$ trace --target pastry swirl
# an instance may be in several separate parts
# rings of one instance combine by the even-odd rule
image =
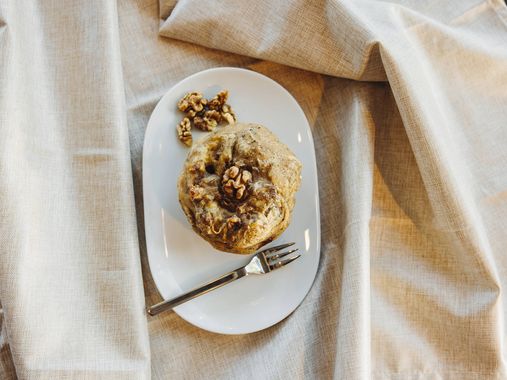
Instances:
[[[195,144],[189,153],[178,181],[179,202],[193,229],[216,248],[223,251],[246,254],[254,252],[280,235],[288,227],[295,202],[295,195],[300,185],[301,178],[301,164],[291,151],[272,133],[263,126],[255,124],[237,124],[216,131]]]

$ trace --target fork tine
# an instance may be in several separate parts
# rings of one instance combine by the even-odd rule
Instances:
[[[264,254],[266,258],[270,258],[270,255],[279,251],[283,249],[291,246],[295,244],[295,242],[290,242],[292,243],[287,243],[283,244],[273,247],[268,248],[260,252],[263,253],[265,253]]]
[[[294,261],[300,257],[302,255],[300,254],[297,255],[288,259],[283,260],[279,261],[274,264],[273,264],[269,267],[273,270],[280,268]]]
[[[283,253],[275,254],[268,257],[269,261],[278,260],[295,252],[298,251],[298,248],[296,248]]]

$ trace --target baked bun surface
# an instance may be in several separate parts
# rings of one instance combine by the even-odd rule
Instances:
[[[254,252],[277,237],[288,227],[295,202],[295,195],[300,185],[301,177],[301,164],[287,146],[280,142],[276,136],[263,126],[256,124],[236,124],[219,129],[195,144],[189,153],[178,181],[179,202],[193,230],[219,250],[236,253],[245,254]]]

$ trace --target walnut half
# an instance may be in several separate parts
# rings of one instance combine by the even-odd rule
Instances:
[[[203,110],[204,107],[207,103],[207,99],[205,99],[201,93],[197,92],[191,92],[186,94],[183,98],[179,100],[177,105],[179,110],[188,114],[189,117],[193,117],[197,113]]]
[[[227,121],[228,124],[234,124],[236,121],[236,116],[230,105],[226,104],[225,103],[222,107],[221,114],[222,118]]]
[[[191,126],[189,118],[185,117],[178,125],[177,128],[177,132],[179,140],[183,143],[188,146],[192,146],[192,141]]]
[[[194,126],[197,128],[204,131],[212,131],[218,124],[222,118],[221,114],[217,111],[213,110],[208,110],[204,112],[204,117],[196,116],[193,118]]]
[[[208,104],[209,109],[219,111],[221,111],[222,107],[226,104],[228,97],[228,91],[226,90],[221,90],[218,94],[209,101]]]
[[[211,110],[213,110],[220,114],[221,119],[225,120],[229,124],[235,124],[236,118],[234,112],[229,104],[227,104],[228,94],[228,90],[222,90],[214,97],[208,102],[207,107]]]
[[[232,197],[240,201],[245,195],[246,190],[252,180],[252,176],[251,172],[245,169],[241,169],[236,166],[230,166],[224,173],[222,179],[222,187],[224,192],[227,196]]]

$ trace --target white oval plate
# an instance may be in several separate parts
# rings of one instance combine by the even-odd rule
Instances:
[[[179,204],[176,183],[188,151],[177,139],[176,126],[183,116],[177,109],[176,103],[187,91],[202,91],[206,97],[212,97],[221,89],[229,89],[229,101],[236,113],[240,122],[254,122],[266,126],[288,145],[303,164],[301,189],[297,193],[296,204],[291,223],[285,232],[268,246],[294,241],[302,254],[301,258],[287,266],[267,275],[247,277],[174,308],[177,314],[194,325],[209,331],[226,334],[243,334],[258,331],[273,325],[285,318],[300,304],[311,287],[316,274],[320,255],[320,225],[318,187],[314,146],[311,131],[304,113],[293,97],[281,86],[267,77],[252,71],[236,68],[215,68],[191,75],[174,86],[164,95],[155,108],[148,123],[145,137],[143,155],[143,184],[146,240],[149,263],[153,279],[163,299],[173,298],[199,285],[247,263],[250,256],[220,252],[212,247],[192,230]],[[205,133],[194,131],[194,141],[202,137]]]

